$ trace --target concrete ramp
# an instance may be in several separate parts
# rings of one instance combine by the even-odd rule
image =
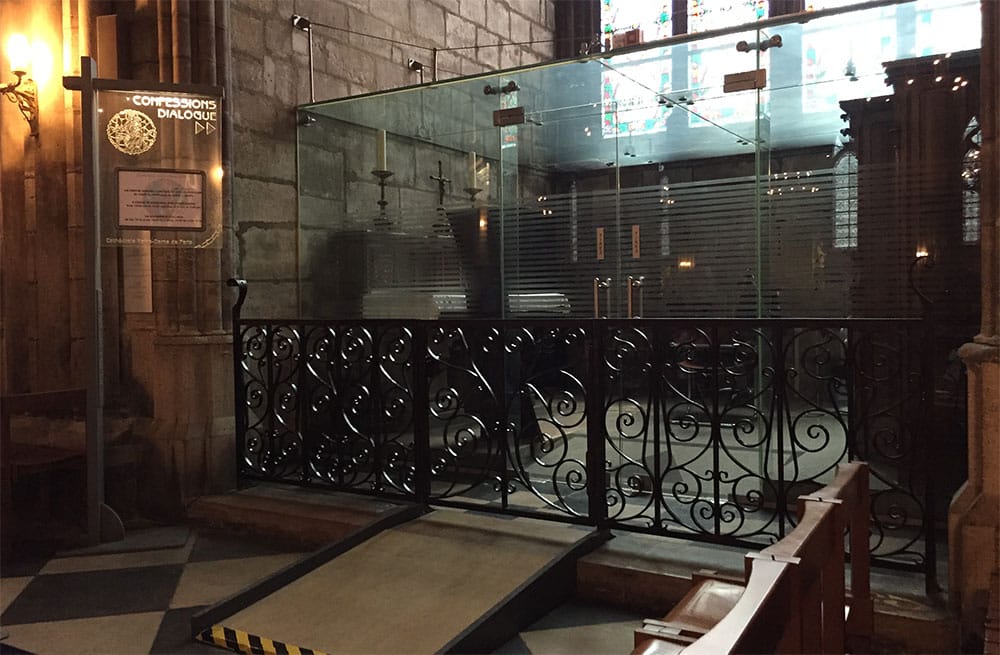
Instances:
[[[199,633],[201,640],[249,653],[311,652],[344,655],[355,653],[392,653],[488,652],[574,594],[576,560],[602,543],[607,537],[579,527],[523,518],[511,518],[453,510],[439,510],[381,530],[244,608],[216,621]]]

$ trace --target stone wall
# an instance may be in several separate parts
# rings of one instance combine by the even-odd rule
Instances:
[[[6,39],[15,32],[30,40],[39,60],[28,73],[37,83],[39,103],[38,134],[33,137],[15,105],[3,98],[0,105],[0,271],[0,393],[38,392],[83,385],[85,315],[82,208],[78,196],[82,179],[73,110],[79,108],[77,95],[63,90],[61,76],[79,74],[79,54],[88,52],[86,41],[81,45],[75,24],[86,21],[87,3],[67,0],[4,0],[0,5],[0,47],[6,47]],[[5,53],[0,58],[0,85],[13,80]]]
[[[298,311],[298,217],[296,190],[296,105],[310,102],[308,34],[292,27],[293,13],[312,20],[315,100],[324,100],[417,84],[421,76],[406,65],[410,57],[425,64],[424,81],[431,81],[432,48],[464,48],[438,53],[438,79],[442,79],[539,62],[553,57],[554,0],[283,0],[234,0],[231,11],[234,121],[233,186],[237,273],[248,280],[250,290],[244,314],[294,316]],[[522,43],[532,41],[541,43],[495,47],[502,43]]]

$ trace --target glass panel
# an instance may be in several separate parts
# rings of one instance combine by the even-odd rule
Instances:
[[[352,317],[380,318],[499,315],[500,245],[499,225],[492,226],[490,207],[498,207],[501,183],[499,172],[500,150],[491,121],[498,97],[484,94],[484,80],[480,79],[301,108],[298,133],[300,313],[309,318]]]
[[[963,134],[975,115],[978,27],[976,0],[918,1],[775,22],[713,36],[303,107],[299,126],[300,299],[304,317],[719,317],[912,316],[921,310],[908,283],[917,255],[932,255],[937,265],[927,288],[942,315],[975,311],[978,296],[972,189],[962,185],[976,166]],[[748,511],[786,502],[773,497],[775,478],[825,482],[837,461],[853,447],[876,468],[876,491],[908,508],[920,504],[906,469],[917,454],[894,454],[879,435],[904,433],[900,425],[867,424],[848,412],[844,361],[854,358],[878,373],[892,340],[848,336],[846,329],[731,330],[716,322],[707,332],[669,324],[597,322],[608,359],[600,364],[607,383],[602,412],[609,480],[629,508],[649,501],[652,463],[667,438],[686,441],[697,470],[713,470],[702,457],[721,457],[710,492],[717,524],[728,501]],[[586,448],[583,400],[571,390],[565,416],[551,422],[553,391],[585,375],[589,360],[578,331],[546,322],[523,328],[484,322],[435,329],[431,393],[441,406],[463,407],[460,421],[444,412],[432,420],[432,443],[488,443],[490,453],[463,451],[492,476],[433,493],[530,508],[563,506],[582,513],[579,478],[566,474],[573,499],[557,497],[547,453],[582,462]],[[659,398],[680,412],[656,425],[644,374],[656,347],[691,363],[673,389],[662,389]],[[700,410],[690,402],[713,365],[727,385],[725,403],[702,397]],[[782,380],[788,413],[765,406],[778,360],[791,370]],[[726,89],[726,74],[766,70],[766,87]],[[902,552],[915,530],[908,524],[876,546],[879,555]],[[886,390],[885,407],[900,406],[909,390]],[[510,432],[491,427],[501,411]],[[750,488],[733,483],[749,472]],[[528,482],[534,493],[511,493]],[[875,509],[890,521],[893,509]]]
[[[773,226],[766,265],[772,273],[764,288],[778,314],[805,316],[828,316],[840,313],[887,316],[913,315],[920,310],[909,287],[909,268],[917,252],[950,257],[961,250],[962,226],[947,215],[961,216],[961,132],[974,109],[961,98],[971,65],[961,52],[979,48],[978,3],[949,0],[945,2],[914,2],[849,12],[776,27],[784,46],[771,50],[771,158],[770,195]],[[951,271],[935,270],[937,280],[957,290],[960,265],[956,262]],[[947,182],[947,169],[955,168],[955,182]],[[959,20],[966,28],[952,29]]]
[[[908,266],[916,252],[955,253],[952,242],[962,245],[961,130],[972,117],[974,49],[978,47],[978,4],[973,0],[916,1],[827,15],[667,45],[661,43],[634,50],[302,107],[299,131],[300,273],[302,313],[307,316],[594,316],[594,279],[599,280],[598,316],[628,316],[628,278],[643,281],[642,309],[634,296],[631,316],[763,316],[906,315],[918,311],[905,285]],[[954,149],[950,129],[901,139],[899,94],[918,94],[942,103],[927,120],[956,115]],[[767,87],[725,93],[725,74],[766,69]],[[955,160],[957,178],[914,167]],[[495,110],[524,110],[509,126],[493,126]],[[938,200],[920,206],[903,200],[934,189]],[[385,174],[378,175],[380,130],[386,130]],[[947,89],[954,101],[929,94],[936,84]],[[780,35],[783,44],[762,50],[757,44]],[[729,3],[746,9],[760,3]]]
[[[910,2],[821,17],[777,27],[784,45],[771,51],[769,208],[771,229],[763,244],[764,292],[776,316],[917,316],[922,309],[911,287],[922,255],[935,258],[934,275],[916,280],[937,302],[936,315],[963,316],[977,301],[965,291],[974,275],[962,227],[962,133],[976,109],[962,84],[978,70],[973,51],[979,47],[978,2]],[[860,419],[861,407],[847,402],[849,389],[867,385],[882,356],[895,348],[889,334],[868,337],[837,330],[826,334],[803,332],[788,340],[783,355],[792,374],[787,377],[787,413],[780,425],[787,447],[800,455],[786,459],[783,474],[825,482],[833,476],[833,454],[862,457],[872,466],[873,511],[880,522],[895,512],[907,518],[872,542],[874,555],[899,558],[920,535],[921,490],[913,475],[921,457],[919,429],[887,412],[877,420]],[[832,373],[814,355],[828,352],[831,344],[854,358],[856,370],[844,390],[827,385]],[[908,392],[901,382],[876,403],[879,407],[903,406]],[[775,462],[763,470],[776,477],[782,467]],[[823,450],[809,448],[819,437],[825,442]],[[882,431],[897,443],[885,448]]]

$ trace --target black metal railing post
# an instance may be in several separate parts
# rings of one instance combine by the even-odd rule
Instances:
[[[495,428],[494,441],[497,445],[499,455],[498,462],[498,473],[501,492],[501,507],[506,511],[509,506],[509,498],[511,489],[510,476],[514,463],[512,448],[516,448],[515,434],[519,422],[512,415],[512,407],[519,404],[515,395],[518,391],[511,383],[510,377],[513,367],[509,358],[514,356],[512,352],[509,356],[506,349],[507,329],[504,325],[496,329],[495,335],[498,341],[497,368],[490,367],[494,372],[492,379],[488,372],[486,376],[494,390],[496,418],[493,422]],[[489,362],[488,337],[483,344],[483,353]]]
[[[658,527],[662,525],[662,508],[665,503],[663,496],[663,484],[666,473],[662,469],[662,441],[670,433],[661,426],[661,413],[662,375],[666,369],[667,331],[652,325],[649,329],[651,336],[651,364],[648,376],[649,392],[648,392],[653,440],[653,469],[650,476],[650,493],[653,499],[654,510],[653,515],[654,525]]]
[[[237,288],[238,294],[237,299],[232,308],[232,321],[233,341],[232,345],[233,365],[234,400],[234,417],[236,437],[235,452],[235,470],[237,487],[240,486],[247,425],[246,413],[247,411],[246,390],[243,378],[243,354],[241,328],[240,320],[242,307],[247,293],[247,283],[245,279],[229,278],[226,286]]]
[[[936,344],[933,305],[924,302],[921,329],[924,347],[920,349],[920,421],[915,436],[921,445],[919,452],[921,456],[919,464],[924,483],[923,515],[925,550],[925,590],[928,595],[940,593],[941,589],[937,579],[937,573],[935,476],[931,469],[938,460],[937,445],[937,431],[935,423],[935,390],[934,359],[937,352]]]
[[[847,409],[846,431],[847,449],[847,461],[864,460],[864,453],[859,454],[856,441],[857,437],[857,413],[860,407],[855,392],[857,387],[855,369],[857,359],[855,355],[856,328],[849,324],[845,326],[844,363],[844,381]]]
[[[774,368],[772,396],[772,416],[776,416],[777,442],[777,455],[775,459],[777,466],[777,486],[776,495],[778,499],[776,505],[779,515],[778,537],[783,539],[789,519],[790,510],[788,503],[785,474],[785,417],[791,414],[786,405],[789,401],[785,389],[788,368],[786,362],[784,329],[780,324],[774,328],[773,345],[774,359],[773,364]],[[767,458],[765,458],[764,478],[766,482],[768,476],[767,467]],[[763,356],[758,359],[758,367],[763,366]],[[795,328],[791,327],[792,341],[794,341]]]
[[[935,518],[936,505],[935,488],[935,476],[932,471],[933,464],[938,461],[937,444],[937,432],[935,424],[934,357],[936,350],[934,342],[934,319],[929,311],[925,316],[924,327],[924,337],[928,345],[922,351],[921,376],[922,385],[921,402],[925,408],[921,429],[923,433],[921,440],[924,444],[922,470],[925,481],[924,516],[927,569],[925,579],[925,591],[930,595],[942,591],[937,579],[936,523]]]
[[[374,446],[370,455],[370,465],[372,469],[372,487],[377,491],[382,489],[384,468],[386,466],[385,451],[388,431],[387,426],[388,418],[385,413],[385,403],[382,395],[381,368],[384,363],[382,357],[382,340],[389,338],[391,328],[375,324],[370,331],[371,349],[367,380],[361,375],[358,383],[363,387],[367,386],[370,392],[367,397],[366,407],[361,409],[365,417],[361,422],[368,429],[368,435]],[[362,461],[357,461],[353,469],[356,474],[362,466]],[[365,332],[358,328],[360,333]]]
[[[309,481],[313,442],[313,431],[310,424],[311,388],[309,381],[309,355],[307,351],[310,335],[305,325],[300,323],[292,333],[298,338],[298,346],[294,351],[298,353],[299,360],[297,369],[296,384],[295,429],[301,445],[299,454],[300,458],[300,469],[299,473],[300,481],[305,483]]]
[[[924,345],[920,350],[918,423],[913,427],[915,440],[918,444],[918,468],[924,484],[923,507],[925,590],[929,595],[941,592],[936,575],[936,555],[934,477],[931,468],[937,457],[934,418],[934,358],[936,351],[934,324],[934,301],[920,286],[916,273],[921,266],[927,270],[934,269],[935,261],[931,256],[916,256],[908,268],[908,284],[918,299],[921,307],[921,339]],[[907,339],[908,345],[912,343],[912,339]]]
[[[414,322],[411,346],[414,444],[414,479],[416,502],[427,506],[430,502],[431,480],[429,389],[427,371],[427,330],[428,323],[424,321]]]
[[[591,523],[599,529],[606,529],[608,522],[608,512],[605,474],[606,470],[604,410],[607,396],[603,363],[603,337],[600,320],[592,320],[590,324],[588,344],[588,372],[586,377],[585,404],[587,415],[587,450],[586,455],[588,506],[588,512]]]
[[[710,414],[713,471],[712,469],[713,487],[713,534],[717,536],[721,535],[721,519],[722,510],[720,470],[721,466],[720,457],[721,437],[720,396],[720,386],[722,382],[721,347],[720,341],[721,332],[718,326],[713,326],[711,333],[711,354],[710,358],[712,375],[711,394],[711,416]]]

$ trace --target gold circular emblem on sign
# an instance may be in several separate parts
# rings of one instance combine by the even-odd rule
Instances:
[[[112,116],[108,123],[106,131],[109,142],[119,151],[129,155],[139,155],[149,150],[156,141],[157,131],[153,121],[145,114],[135,109],[123,109]]]

